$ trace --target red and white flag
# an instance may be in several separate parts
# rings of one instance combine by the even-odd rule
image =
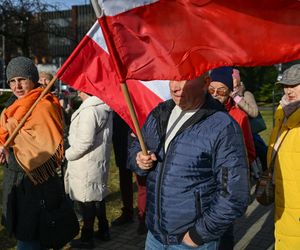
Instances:
[[[97,96],[106,103],[124,119],[134,131],[135,130],[133,125],[125,99],[122,92],[119,80],[104,40],[100,26],[97,21],[85,36],[56,74],[57,77],[75,89]],[[127,83],[137,115],[141,127],[149,113],[158,103],[169,98],[169,90],[167,81],[158,81],[144,82],[130,79]]]
[[[222,66],[249,66],[268,65],[300,59],[300,0],[142,0],[98,0],[100,5],[104,12],[104,16],[99,19],[106,37],[109,41],[109,48],[114,57],[114,62],[120,69],[119,77],[121,81],[128,79],[140,79],[144,80],[161,79],[169,79],[180,80],[193,78],[210,69]]]

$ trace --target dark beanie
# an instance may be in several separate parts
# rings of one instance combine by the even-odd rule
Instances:
[[[232,91],[233,89],[233,80],[232,76],[233,72],[233,68],[231,67],[222,67],[214,69],[213,69],[210,74],[211,80],[212,81],[220,82],[224,84]]]
[[[6,71],[7,81],[10,81],[12,78],[17,77],[22,77],[27,78],[31,80],[35,83],[37,83],[39,79],[39,76],[38,71],[35,65],[31,59],[24,57],[20,56],[20,57],[13,58],[8,64]]]

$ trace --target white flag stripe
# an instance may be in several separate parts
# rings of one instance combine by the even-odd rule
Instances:
[[[102,31],[98,22],[97,20],[89,31],[88,30],[87,36],[88,36],[96,43],[106,52],[108,53],[108,49],[103,35]]]
[[[140,81],[143,85],[153,92],[163,100],[171,99],[170,98],[170,94],[168,85],[168,81],[162,80],[156,80],[154,81]],[[90,30],[88,31],[87,36],[88,36],[100,47],[107,53],[108,53],[107,45],[106,44],[102,31],[98,22],[96,21]]]
[[[163,80],[156,80],[152,81],[140,81],[142,84],[153,92],[163,100],[167,100],[171,98],[169,88],[169,81]]]
[[[158,0],[98,0],[98,2],[104,13],[107,16],[113,16],[124,12],[134,8],[142,6],[151,4],[160,1]]]

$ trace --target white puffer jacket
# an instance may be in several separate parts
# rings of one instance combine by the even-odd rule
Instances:
[[[108,178],[108,172],[112,140],[112,110],[102,101],[98,98],[93,96],[85,100],[72,116],[68,139],[70,146],[66,151],[65,154],[68,164],[67,170],[65,176],[65,188],[71,199],[83,202],[96,201],[100,201],[107,196],[108,192],[107,184]]]

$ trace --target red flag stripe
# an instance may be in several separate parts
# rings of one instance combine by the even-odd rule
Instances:
[[[129,10],[115,16],[105,16],[100,19],[101,25],[106,26],[106,36],[114,40],[109,47],[119,59],[114,62],[122,69],[119,79],[137,79],[142,80],[165,79],[173,79],[180,80],[193,78],[210,69],[225,65],[246,66],[269,65],[276,63],[291,61],[300,58],[300,1],[292,0],[213,0],[195,0],[191,1],[179,0],[173,1],[161,0],[154,3]],[[110,0],[113,7],[116,0]],[[110,11],[104,9],[105,14]]]
[[[83,39],[71,55],[57,73],[59,79],[76,89],[97,96],[106,103],[122,117],[130,126],[134,130],[133,124],[131,120],[127,106],[116,74],[110,56],[103,48],[99,46],[101,43],[101,36],[99,26],[97,23]],[[164,100],[151,90],[151,86],[147,87],[139,81],[131,80],[126,82],[127,83],[137,114],[140,125],[143,124],[149,112],[160,102]],[[164,93],[168,89],[168,85],[166,82],[161,84]],[[97,42],[93,39],[98,39]]]

